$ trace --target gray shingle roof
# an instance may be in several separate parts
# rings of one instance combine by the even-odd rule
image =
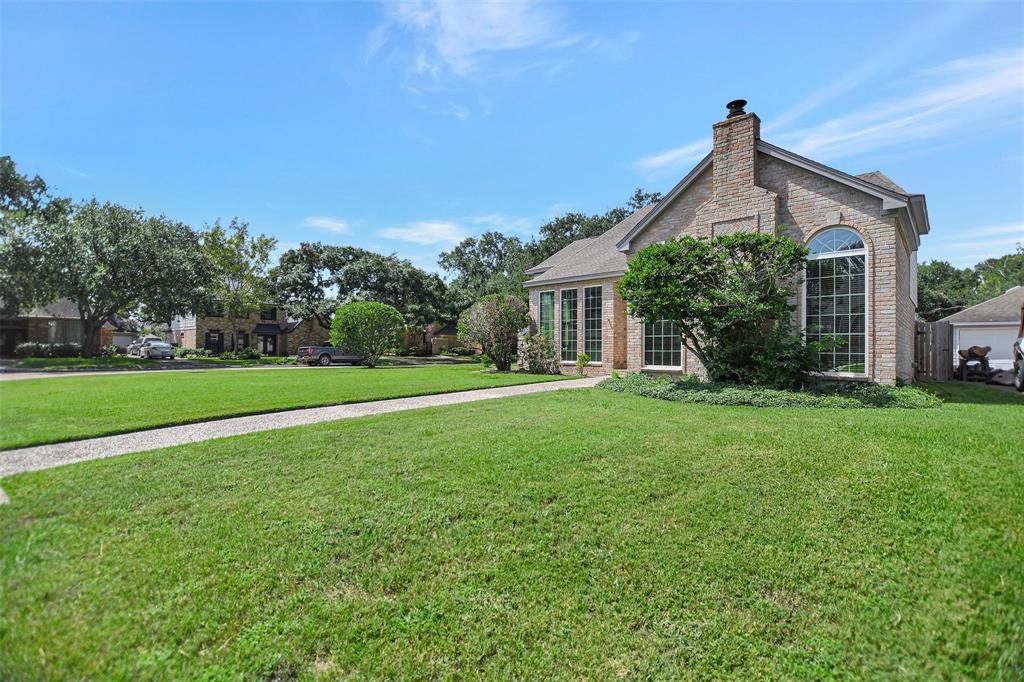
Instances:
[[[940,321],[955,323],[1006,322],[1020,323],[1021,309],[1024,304],[1024,286],[1016,286],[1005,293],[946,317]]]
[[[595,239],[596,238],[585,238],[572,242],[537,265],[525,270],[525,274],[539,274],[545,271],[557,263],[565,259]]]
[[[656,204],[651,204],[636,211],[616,225],[597,237],[579,240],[566,247],[542,263],[548,268],[525,284],[530,287],[582,278],[589,276],[601,276],[625,271],[627,263],[626,254],[620,251],[616,245]]]
[[[872,171],[856,175],[855,177],[865,180],[871,183],[901,194],[909,194],[907,191],[897,184],[890,178],[880,171]]]

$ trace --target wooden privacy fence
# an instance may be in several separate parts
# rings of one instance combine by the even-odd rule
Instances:
[[[953,340],[952,325],[947,322],[925,322],[917,321],[916,325],[915,344],[915,374],[917,379],[927,379],[941,381],[947,381],[953,379],[953,365],[952,350]]]

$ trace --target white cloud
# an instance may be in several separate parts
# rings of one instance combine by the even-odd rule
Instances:
[[[310,227],[327,231],[337,234],[345,234],[349,232],[349,227],[346,221],[334,218],[323,216],[309,216],[304,221],[304,225]]]
[[[563,46],[577,43],[564,35],[553,6],[528,0],[500,2],[469,2],[418,0],[386,5],[394,23],[416,35],[419,48],[416,53],[413,69],[417,74],[438,76],[443,69],[461,76],[471,76],[477,72],[482,62],[496,53],[546,45]],[[380,32],[376,31],[370,36],[377,50],[381,42]]]
[[[709,138],[703,138],[682,146],[662,152],[643,157],[634,163],[635,168],[650,177],[670,171],[677,171],[694,163],[704,157],[711,148],[713,141]]]
[[[390,239],[422,245],[430,245],[440,243],[456,243],[465,238],[465,233],[457,223],[449,221],[419,221],[410,223],[405,227],[384,228],[377,233],[381,236]]]
[[[922,260],[938,259],[947,260],[955,265],[973,265],[987,258],[1001,256],[1013,252],[1018,244],[1024,244],[1024,222],[1020,222],[976,228],[964,228],[943,236],[932,234],[922,245]]]
[[[1000,118],[1005,121],[1021,118],[1021,99],[1024,94],[1024,50],[1000,51],[947,63],[921,73],[929,83],[921,89],[885,101],[872,103],[850,113],[834,118],[819,125],[778,136],[777,140],[781,145],[800,153],[824,159],[845,157],[932,138],[959,129],[979,126],[989,119]]]

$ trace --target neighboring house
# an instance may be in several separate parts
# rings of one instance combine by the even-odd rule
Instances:
[[[0,356],[13,356],[17,345],[26,342],[51,343],[81,343],[83,334],[81,318],[76,304],[65,298],[44,306],[33,308],[23,315],[0,318]],[[126,323],[118,317],[102,325],[100,332],[100,345],[108,345],[133,333]]]
[[[951,360],[955,368],[959,362],[958,351],[973,346],[988,346],[992,349],[988,357],[991,369],[1013,369],[1013,347],[1021,323],[1022,307],[1024,307],[1024,286],[1016,286],[1002,294],[942,319],[952,325],[953,340]]]
[[[777,229],[811,249],[797,313],[809,339],[835,334],[847,344],[825,358],[829,375],[888,383],[913,380],[917,255],[921,236],[930,231],[924,195],[908,193],[879,171],[852,176],[760,140],[760,118],[743,110],[741,101],[730,103],[729,117],[713,125],[713,149],[659,203],[640,209],[600,236],[576,241],[526,272],[534,277],[527,284],[532,324],[554,338],[563,363],[574,363],[578,353],[589,353],[592,373],[607,373],[615,369],[633,371],[700,372],[699,361],[684,349],[671,321],[644,321],[631,317],[615,286],[631,257],[644,246],[683,235],[712,236],[744,231],[773,232]]]
[[[255,348],[264,355],[273,356],[295,355],[299,346],[325,343],[329,336],[329,329],[325,328],[314,319],[301,320],[289,317],[280,305],[269,303],[248,317],[237,321],[237,338],[232,338],[232,319],[224,316],[224,309],[216,309],[206,314],[177,317],[171,322],[171,342],[183,348],[204,348],[216,353],[250,347]]]
[[[443,325],[437,324],[433,325],[428,331],[428,336],[430,347],[430,351],[433,355],[437,355],[444,351],[452,349],[458,346],[457,333],[457,325],[453,323]]]

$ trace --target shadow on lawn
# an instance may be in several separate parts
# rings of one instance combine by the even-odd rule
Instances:
[[[1024,407],[1024,393],[1018,393],[1011,387],[998,386],[979,383],[954,381],[948,382],[935,382],[923,381],[913,385],[940,397],[945,403],[1000,405],[1013,405]]]

